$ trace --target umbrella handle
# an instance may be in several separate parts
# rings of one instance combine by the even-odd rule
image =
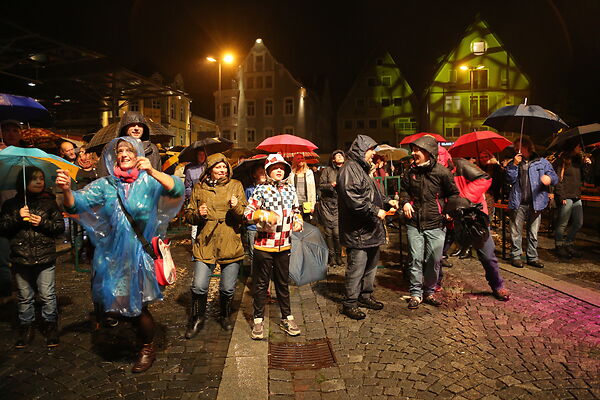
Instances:
[[[25,206],[27,206],[27,193],[25,171],[25,163],[23,163],[22,166],[23,178],[24,190],[23,194],[24,193]],[[30,220],[30,218],[28,217],[24,217],[23,220],[24,221],[26,222]]]

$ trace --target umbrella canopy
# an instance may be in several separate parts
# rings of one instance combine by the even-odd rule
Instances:
[[[55,145],[56,141],[62,140],[62,137],[48,129],[42,128],[28,128],[21,131],[21,138],[23,141],[36,147],[38,147],[43,144],[49,144]]]
[[[490,131],[476,131],[460,136],[448,150],[453,157],[477,157],[481,151],[488,151],[492,153],[496,153],[502,151],[513,143],[497,133]]]
[[[23,122],[34,121],[38,120],[49,119],[50,115],[47,109],[33,99],[28,97],[0,93],[0,121],[11,119],[17,120]]]
[[[310,152],[318,148],[318,147],[311,142],[303,138],[288,134],[279,135],[270,137],[262,141],[256,148],[262,150],[272,153],[287,153],[306,152]]]
[[[39,168],[44,172],[46,185],[48,187],[52,186],[56,177],[56,171],[58,168],[68,170],[73,178],[76,177],[79,167],[67,161],[60,157],[46,153],[42,150],[34,148],[25,148],[10,146],[0,152],[0,175],[2,178],[0,185],[0,189],[14,189],[14,187],[18,173],[26,166],[34,166]]]
[[[518,105],[506,106],[499,109],[494,112],[484,121],[483,125],[491,127],[503,132],[512,132],[524,134],[537,134],[535,133],[550,134],[556,132],[569,126],[557,116],[558,115],[537,105],[530,105],[520,104]]]
[[[422,133],[418,133],[411,135],[410,135],[402,139],[400,143],[400,145],[410,144],[411,143],[415,140],[423,136],[428,135],[432,136],[439,142],[446,142],[447,140],[442,136],[438,134],[433,133],[421,132]]]
[[[306,222],[302,232],[293,232],[291,236],[292,247],[291,252],[289,270],[289,275],[292,283],[298,286],[300,286],[327,278],[328,249],[325,241],[317,227]]]
[[[261,164],[264,166],[267,155],[262,154],[260,155],[256,155],[250,158],[245,159],[233,168],[233,173],[232,178],[240,181],[245,184],[249,184],[251,180],[251,173],[253,168],[257,165]]]
[[[584,147],[592,145],[600,141],[600,123],[596,123],[592,124],[579,126],[558,134],[553,140],[547,149],[552,149],[559,150],[580,144]]]
[[[88,145],[88,149],[91,151],[99,151],[107,143],[118,136],[118,132],[119,122],[115,122],[98,130],[91,139]],[[170,140],[176,134],[169,132],[167,128],[160,124],[146,119],[150,134],[150,141],[154,143],[158,143]]]
[[[234,143],[227,139],[219,137],[212,138],[205,138],[193,143],[182,150],[179,155],[179,162],[186,162],[197,163],[197,154],[198,150],[204,150],[207,156],[211,154],[222,153],[232,148]]]
[[[409,155],[408,151],[404,149],[393,147],[386,144],[383,144],[376,147],[375,150],[376,154],[381,155],[386,157],[388,161],[394,161],[399,160]]]

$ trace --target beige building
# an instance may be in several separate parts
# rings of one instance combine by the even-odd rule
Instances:
[[[233,80],[223,79],[221,92],[215,92],[216,121],[222,136],[233,140],[237,147],[253,148],[267,137],[284,133],[295,135],[309,139],[322,149],[329,150],[335,142],[331,130],[330,107],[327,95],[320,96],[314,91],[307,88],[299,81],[280,63],[272,55],[261,39],[257,39],[249,52],[238,67],[226,67],[236,69]]]
[[[191,142],[197,141],[203,138],[219,136],[220,134],[216,122],[196,115],[192,114],[191,121]]]

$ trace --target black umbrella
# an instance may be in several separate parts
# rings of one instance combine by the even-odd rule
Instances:
[[[552,141],[548,148],[549,149],[559,150],[576,146],[579,142],[584,147],[595,143],[600,142],[600,123],[594,123],[587,125],[579,126],[558,134]]]
[[[240,181],[245,184],[251,180],[251,175],[252,171],[255,166],[260,164],[264,165],[267,155],[257,155],[249,159],[245,159],[233,168],[233,174],[232,178]]]
[[[206,138],[195,142],[183,149],[179,155],[179,162],[190,162],[194,163],[197,162],[197,150],[204,150],[207,156],[216,153],[222,153],[233,147],[233,142],[227,139],[219,137],[214,138]]]
[[[506,106],[501,108],[492,113],[484,122],[483,125],[492,127],[502,132],[512,132],[524,134],[530,134],[541,133],[552,134],[569,126],[556,114],[537,105],[533,105],[519,104],[520,105]]]
[[[115,122],[102,128],[95,133],[88,143],[88,149],[91,151],[100,151],[105,144],[117,137],[118,133],[119,122]],[[168,141],[176,135],[167,129],[167,128],[160,124],[147,119],[146,122],[148,126],[150,135],[150,141],[154,143],[159,143]]]

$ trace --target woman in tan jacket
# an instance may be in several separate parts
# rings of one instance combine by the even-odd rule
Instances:
[[[209,156],[207,160],[207,168],[193,189],[190,201],[185,211],[185,219],[187,223],[198,226],[198,232],[193,245],[193,254],[195,262],[194,275],[191,288],[192,308],[185,336],[190,340],[201,330],[204,323],[209,282],[217,263],[221,266],[220,284],[221,326],[226,330],[232,330],[232,324],[230,320],[231,306],[240,265],[244,255],[240,232],[243,213],[247,203],[242,184],[235,179],[231,179],[232,169],[227,159],[223,154],[218,153]]]

